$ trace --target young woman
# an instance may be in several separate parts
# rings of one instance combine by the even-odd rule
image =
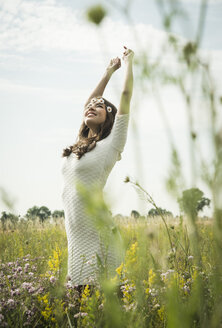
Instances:
[[[118,109],[111,103],[102,97],[106,86],[112,75],[121,65],[121,61],[118,57],[111,60],[102,79],[90,96],[85,105],[83,116],[83,120],[76,143],[63,151],[64,162],[62,169],[64,180],[64,187],[62,196],[63,200],[65,216],[65,225],[68,243],[68,275],[74,285],[83,286],[81,285],[91,284],[91,279],[95,277],[96,260],[102,256],[100,235],[93,223],[93,218],[86,213],[85,206],[77,185],[82,185],[89,191],[93,191],[94,186],[102,190],[111,171],[116,162],[121,159],[121,155],[126,141],[130,103],[132,95],[133,83],[133,72],[132,68],[134,55],[133,51],[124,47],[123,59],[126,66],[125,80]],[[109,252],[107,265],[115,265],[115,255]]]

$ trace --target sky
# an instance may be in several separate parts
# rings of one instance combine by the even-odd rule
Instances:
[[[50,210],[63,209],[62,199],[63,179],[61,172],[62,162],[62,150],[75,142],[81,122],[84,103],[102,76],[111,58],[122,55],[124,45],[134,50],[136,59],[144,50],[151,60],[155,60],[162,50],[161,45],[166,36],[159,11],[155,1],[138,0],[132,1],[129,10],[132,22],[128,21],[112,1],[100,1],[108,13],[99,29],[87,20],[85,14],[87,8],[96,2],[92,1],[50,0],[0,0],[0,149],[1,153],[0,170],[0,187],[4,188],[14,202],[14,213],[22,215],[32,206],[47,206]],[[108,203],[113,214],[129,215],[132,210],[137,210],[144,215],[152,206],[139,198],[132,185],[123,183],[127,175],[138,182],[152,195],[158,206],[168,209],[176,215],[179,211],[177,203],[166,190],[165,183],[170,168],[170,146],[160,112],[152,92],[141,90],[136,71],[127,143],[120,162],[116,164],[108,179],[104,192]],[[163,100],[165,113],[175,142],[179,149],[187,182],[186,188],[191,187],[191,181],[189,169],[190,163],[187,135],[187,119],[183,101],[179,93],[170,88],[164,89],[160,88],[159,92]],[[221,29],[222,1],[209,1],[201,48],[202,55],[209,60],[219,94],[222,83],[222,46]],[[197,27],[200,0],[185,0],[180,2],[187,14],[186,18],[176,21],[172,27],[173,33],[185,40],[194,40]],[[118,106],[124,79],[124,63],[121,68],[114,74],[105,91],[103,96]],[[206,142],[209,126],[209,118],[200,112],[202,107],[198,105],[197,124],[202,132],[202,137]],[[176,66],[173,54],[166,54],[163,58],[166,66],[173,72]],[[200,181],[198,187],[210,196],[206,187]],[[210,155],[210,144],[203,150],[206,155]],[[7,209],[3,202],[0,206],[0,212]],[[124,1],[116,3],[124,5]]]

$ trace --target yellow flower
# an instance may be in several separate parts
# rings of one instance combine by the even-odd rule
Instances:
[[[96,290],[95,294],[97,301],[100,297],[100,294],[99,290]]]
[[[53,252],[53,256],[48,257],[50,258],[48,262],[48,267],[49,265],[50,272],[46,272],[45,276],[47,277],[51,277],[53,272],[54,275],[59,272],[59,270],[61,262],[61,257],[62,253],[58,246],[59,245],[56,245],[56,249]]]
[[[87,284],[85,288],[84,287],[84,291],[82,295],[82,298],[85,299],[89,297],[90,293],[89,285]]]
[[[126,256],[126,268],[128,268],[136,263],[137,259],[138,244],[137,240],[136,242],[132,244],[129,250],[127,251]]]
[[[120,266],[115,270],[120,277],[123,271],[123,265],[124,267],[123,261]]]
[[[154,284],[156,275],[153,271],[153,269],[150,269],[149,272],[148,284],[150,288],[153,284]]]
[[[60,265],[61,261],[61,257],[62,253],[58,246],[56,246],[56,250],[53,251],[53,256],[54,257],[50,256],[50,260],[48,262],[49,267],[52,272],[55,273],[59,270]]]
[[[38,300],[41,305],[42,305],[43,309],[41,312],[41,313],[45,320],[47,320],[51,317],[52,313],[52,309],[49,305],[49,301],[48,296],[49,298],[49,293],[47,293],[47,294],[41,297],[42,296],[38,296]]]
[[[161,321],[165,320],[164,319],[164,306],[161,307],[161,308],[157,310],[157,312],[159,316]]]
[[[198,274],[197,270],[194,270],[193,274],[192,275],[193,282],[194,280],[195,282],[198,276]]]
[[[112,281],[110,282],[116,284],[118,279],[117,275],[114,276],[114,277],[110,279]]]
[[[90,293],[89,285],[85,285],[87,286],[85,287],[81,297],[81,301],[80,310],[82,312],[87,312],[87,303],[89,299]]]

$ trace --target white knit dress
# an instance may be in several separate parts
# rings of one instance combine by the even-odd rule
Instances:
[[[103,244],[100,233],[95,226],[94,218],[86,213],[86,209],[82,197],[78,191],[79,190],[76,186],[80,184],[89,191],[96,186],[103,190],[108,177],[112,169],[116,162],[121,159],[121,154],[125,145],[127,134],[129,115],[126,114],[122,115],[116,115],[113,127],[110,134],[105,139],[98,141],[94,149],[84,154],[81,159],[77,159],[76,155],[72,153],[67,157],[63,157],[62,172],[64,180],[64,185],[62,197],[65,215],[65,223],[68,245],[68,273],[74,285],[80,285],[91,284],[96,278],[98,257],[104,261],[104,251]],[[115,268],[120,264],[121,259],[115,252],[110,244],[107,253],[106,251],[107,264],[110,268],[110,276],[114,273]]]

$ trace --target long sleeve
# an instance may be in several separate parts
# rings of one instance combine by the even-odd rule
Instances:
[[[116,115],[114,124],[112,130],[111,134],[112,136],[111,146],[117,150],[121,153],[123,151],[126,141],[127,137],[127,133],[129,120],[129,114],[123,114],[121,115]]]

